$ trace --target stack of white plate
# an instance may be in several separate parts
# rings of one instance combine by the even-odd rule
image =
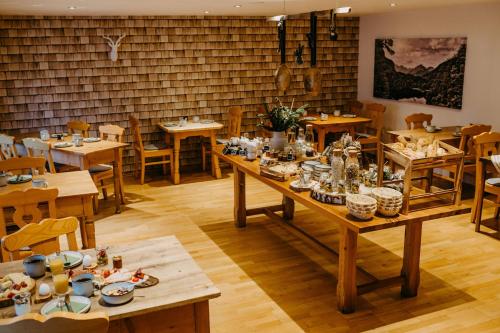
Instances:
[[[367,220],[373,217],[377,209],[377,200],[369,196],[361,194],[352,194],[347,196],[346,201],[346,205],[348,209],[350,214],[359,219],[363,220]]]
[[[322,173],[326,173],[330,172],[331,168],[332,167],[326,164],[318,164],[314,166],[313,177],[314,180],[319,180],[320,177]]]
[[[372,196],[376,199],[377,203],[377,208],[379,213],[385,216],[393,216],[397,215],[400,210],[402,206],[403,196],[399,191],[386,187],[380,187],[372,189]]]

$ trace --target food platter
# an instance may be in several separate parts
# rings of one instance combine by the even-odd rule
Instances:
[[[13,304],[13,297],[18,294],[25,292],[31,292],[35,287],[35,280],[27,276],[22,273],[10,273],[0,278],[0,307],[5,307],[9,306]]]

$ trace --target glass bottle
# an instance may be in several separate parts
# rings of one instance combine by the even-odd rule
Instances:
[[[312,147],[314,144],[314,135],[313,128],[311,124],[307,124],[306,127],[305,136],[305,140],[306,144],[310,145]]]
[[[344,161],[342,157],[342,150],[340,149],[334,149],[331,163],[332,171],[332,192],[338,192],[338,188],[340,181],[344,179]]]
[[[297,158],[301,158],[304,154],[305,156],[305,137],[304,130],[303,128],[299,128],[298,133],[296,140],[296,147],[295,151],[297,156]]]
[[[352,150],[348,150],[348,156],[345,163],[345,187],[347,192],[355,194],[359,192],[359,177],[360,167],[358,157],[358,151],[354,149],[350,149]]]

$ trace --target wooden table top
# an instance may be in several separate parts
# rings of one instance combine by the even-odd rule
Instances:
[[[193,131],[194,132],[198,131],[213,130],[217,130],[222,128],[224,124],[222,124],[215,122],[207,124],[199,123],[189,122],[184,126],[174,126],[168,127],[163,125],[163,123],[158,123],[158,126],[164,131],[168,133],[172,133],[189,132]]]
[[[458,126],[448,126],[446,127],[442,127],[443,130],[432,133],[427,132],[424,128],[416,129],[407,129],[399,130],[387,131],[388,134],[395,136],[402,136],[409,139],[411,137],[417,138],[422,138],[429,137],[433,136],[435,139],[444,141],[451,140],[460,140],[461,136],[454,136],[455,131]]]
[[[126,143],[109,141],[105,140],[101,140],[97,142],[83,142],[83,145],[79,147],[73,146],[65,148],[58,148],[54,147],[54,144],[62,141],[52,138],[48,141],[51,145],[51,149],[62,151],[70,152],[77,155],[88,155],[94,153],[117,149],[118,148],[123,148],[130,145]],[[63,139],[63,141],[72,142],[72,136],[68,136]]]
[[[42,178],[46,179],[50,188],[55,187],[59,190],[58,198],[97,194],[98,191],[88,171],[84,170],[85,171],[76,171],[60,173],[46,173],[43,175],[33,177],[36,178]],[[0,188],[0,194],[6,194],[14,191],[25,190],[32,187],[32,183],[30,182],[19,184],[9,184],[6,186]]]
[[[331,114],[328,115],[328,120],[320,120],[320,115],[316,115],[312,114],[314,115],[307,115],[315,118],[316,116],[317,120],[311,121],[306,121],[306,123],[311,124],[315,126],[320,126],[343,125],[353,125],[365,123],[368,123],[372,121],[372,119],[361,117],[350,118],[339,116],[337,117]]]
[[[100,296],[91,297],[91,312],[98,311],[103,311],[113,320],[149,313],[207,300],[220,296],[220,291],[210,280],[180,243],[175,236],[167,236],[110,246],[107,256],[111,259],[113,255],[121,255],[123,259],[123,266],[131,271],[142,267],[145,273],[158,278],[160,284],[147,288],[137,288],[134,292],[134,299],[129,303],[119,306],[106,306],[99,303]],[[0,270],[3,274],[23,271],[22,260],[0,264]],[[0,317],[6,318],[14,316],[14,308],[11,306],[7,308],[0,309]],[[39,312],[43,304],[32,304],[32,312]],[[89,254],[95,259],[95,249],[80,251]],[[50,273],[43,280],[52,285]]]
[[[321,214],[330,217],[332,221],[343,224],[350,229],[358,233],[362,233],[390,228],[411,223],[436,219],[449,216],[468,213],[471,209],[464,205],[456,206],[451,205],[431,208],[415,211],[406,215],[400,214],[395,217],[384,217],[377,215],[372,219],[368,221],[363,221],[357,220],[348,214],[347,206],[341,205],[334,205],[322,203],[316,200],[311,198],[309,192],[295,192],[288,187],[291,180],[283,182],[277,181],[260,175],[260,169],[258,160],[252,161],[246,161],[243,157],[227,155],[222,154],[223,145],[219,145],[213,150],[217,155],[228,163],[235,165],[244,172],[277,190],[292,199],[311,209],[315,210]]]

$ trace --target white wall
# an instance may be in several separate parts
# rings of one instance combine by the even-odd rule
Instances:
[[[433,124],[440,126],[447,125],[465,125],[471,123],[480,123],[491,124],[495,130],[500,131],[500,2],[487,4],[454,6],[424,10],[402,11],[382,14],[362,16],[360,21],[358,99],[362,101],[369,100],[375,100],[388,106],[385,117],[387,129],[405,128],[404,118],[411,113],[421,112],[434,114]],[[384,37],[463,37],[467,37],[467,48],[463,102],[463,110],[454,110],[445,108],[373,98],[374,39]]]

